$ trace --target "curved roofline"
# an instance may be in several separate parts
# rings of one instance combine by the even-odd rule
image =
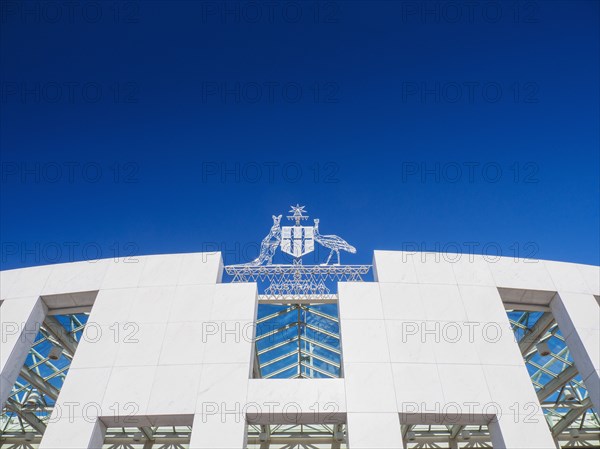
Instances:
[[[470,256],[476,259],[480,259],[488,263],[495,263],[490,259],[501,259],[515,261],[526,261],[531,263],[544,262],[549,262],[585,266],[599,268],[600,266],[597,265],[551,259],[543,259],[515,258],[511,256],[501,256],[474,254],[472,253],[424,251],[383,250],[374,249],[372,254],[381,253],[397,253],[411,255],[443,254],[450,255]],[[44,267],[51,267],[67,265],[88,264],[92,264],[105,261],[118,261],[126,259],[126,257],[117,258],[108,257],[106,258],[67,262],[42,264],[4,270],[0,270],[0,272],[7,272],[11,271],[32,269]],[[204,255],[221,255],[220,251],[214,252],[191,252],[169,253],[161,253],[129,256],[130,259],[168,256],[195,255],[203,254]]]
[[[374,281],[381,282],[435,284],[477,285],[522,291],[527,290],[549,292],[565,291],[569,292],[600,295],[600,267],[566,262],[499,257],[491,261],[489,257],[465,254],[451,260],[443,256],[449,253],[424,252],[387,251],[374,250],[373,263]],[[223,264],[220,252],[204,253],[183,253],[137,256],[132,260],[111,258],[40,266],[0,271],[0,299],[97,291],[103,289],[149,287],[163,285],[217,284],[222,282]]]

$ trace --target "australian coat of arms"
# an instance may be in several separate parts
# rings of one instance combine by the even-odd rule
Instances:
[[[319,219],[314,219],[314,226],[306,226],[301,223],[309,218],[305,214],[305,206],[296,205],[291,207],[289,219],[295,223],[291,226],[280,226],[282,215],[272,216],[273,224],[268,235],[262,240],[259,257],[245,265],[249,266],[272,265],[274,256],[278,247],[284,253],[294,257],[295,261],[299,262],[301,257],[314,251],[316,243],[330,250],[327,261],[320,265],[329,265],[334,252],[337,257],[336,265],[340,265],[340,250],[355,254],[357,249],[338,236],[334,235],[321,235],[319,231]]]

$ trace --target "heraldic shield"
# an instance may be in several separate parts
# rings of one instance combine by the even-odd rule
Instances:
[[[314,227],[306,226],[285,226],[281,228],[281,250],[285,253],[297,258],[301,257],[313,251],[314,251]]]

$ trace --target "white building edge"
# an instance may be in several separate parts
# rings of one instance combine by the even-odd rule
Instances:
[[[158,447],[152,433],[160,427],[171,427],[161,444],[177,437],[177,426],[191,427],[190,441],[183,446],[195,449],[228,449],[290,447],[301,442],[319,447],[361,449],[412,448],[418,442],[438,442],[439,447],[463,447],[478,441],[496,449],[549,449],[583,443],[600,447],[598,428],[575,424],[590,407],[600,411],[600,267],[579,264],[463,255],[452,260],[437,253],[374,251],[374,282],[346,282],[338,285],[341,362],[339,378],[305,379],[255,378],[254,332],[259,300],[256,284],[221,283],[223,268],[220,252],[143,256],[133,263],[113,259],[42,266],[1,272],[0,400],[4,408],[3,423],[23,422],[24,435],[5,426],[0,436],[0,447],[38,447],[42,449],[99,449],[103,447]],[[49,328],[55,316],[89,312],[85,337],[77,341],[69,334],[49,331],[46,346],[61,346],[68,360],[68,373],[60,390],[51,386],[51,376],[35,376],[35,364],[29,358],[40,327]],[[536,386],[523,360],[556,324],[570,354],[561,371],[541,368]],[[544,311],[536,326],[526,330],[529,339],[516,342],[506,310]],[[276,425],[331,425],[332,437],[310,437],[310,426],[287,434],[288,447],[276,439]],[[51,418],[25,404],[32,387],[54,400]],[[585,385],[586,397],[564,398],[564,386],[575,378]],[[139,429],[131,441],[105,440],[113,428]],[[550,425],[544,403],[552,393],[562,414]],[[13,397],[16,382],[26,374],[29,386]],[[487,435],[464,430],[478,426],[487,427]],[[45,354],[38,354],[38,365],[49,361]],[[249,439],[249,425],[261,430]]]

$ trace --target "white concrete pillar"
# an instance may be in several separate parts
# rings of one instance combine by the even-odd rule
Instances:
[[[493,449],[551,449],[557,446],[552,438],[549,438],[548,427],[542,412],[538,414],[517,416],[512,414],[505,414],[488,424],[492,442]]]
[[[596,409],[600,409],[600,308],[594,295],[590,294],[559,291],[552,300],[550,304],[551,309],[572,356],[576,367],[582,378],[587,389],[592,403]]]
[[[406,253],[376,252],[375,257],[388,340],[389,353],[393,371],[398,411],[401,415],[401,422],[409,424],[482,424],[494,419],[494,449],[551,449],[554,443],[512,331],[497,288],[492,277],[485,274],[485,266],[477,262],[457,269],[450,260],[434,254],[422,254],[408,258]],[[536,415],[534,424],[525,420],[532,414]]]
[[[5,403],[24,363],[47,312],[46,307],[41,299],[36,296],[4,300],[0,306],[0,326],[1,331],[0,350],[0,408]]]
[[[245,449],[246,433],[246,419],[244,406],[247,394],[249,375],[249,363],[235,363],[227,364],[217,363],[203,366],[201,373],[195,413],[189,449]]]
[[[246,448],[247,442],[247,427],[245,417],[240,413],[222,414],[220,409],[218,414],[205,414],[199,413],[195,415],[193,425],[189,449],[242,449]]]
[[[76,419],[66,418],[58,421],[49,426],[46,431],[39,446],[39,449],[102,449],[106,430],[106,426],[98,419],[90,419],[78,418]]]
[[[402,449],[402,444],[399,415],[397,411],[394,381],[379,287],[378,283],[339,283],[339,307],[343,369],[346,393],[348,444],[353,449]]]
[[[404,449],[401,432],[399,417],[398,413],[347,413],[347,420],[348,437],[349,443],[348,447],[352,449]]]
[[[253,352],[257,303],[257,292],[255,284],[217,284],[210,314],[210,320],[205,321],[202,334],[203,360],[190,445],[189,449],[245,449],[247,435],[245,409]]]

